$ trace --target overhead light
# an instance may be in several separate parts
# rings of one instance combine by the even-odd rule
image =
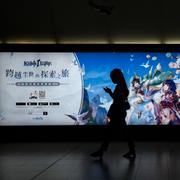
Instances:
[[[180,39],[176,38],[178,39],[169,39],[164,41],[164,44],[180,44]]]
[[[119,39],[115,40],[117,39],[114,40],[113,38],[112,43],[115,44],[162,44],[161,40],[155,39],[143,39],[145,40],[139,39]]]
[[[35,40],[31,39],[33,40],[29,39],[11,39],[13,40],[8,40],[4,43],[11,44],[56,44],[56,42],[52,40]]]
[[[59,44],[109,44],[108,41],[102,40],[78,40],[80,41],[76,40],[72,41],[74,40],[65,40],[58,43]]]

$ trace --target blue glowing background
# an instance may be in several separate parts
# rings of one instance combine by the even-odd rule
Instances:
[[[88,94],[90,104],[94,97],[98,95],[100,98],[100,106],[108,109],[108,106],[104,105],[112,101],[108,94],[104,93],[103,87],[108,86],[113,90],[114,86],[111,81],[109,75],[112,69],[116,68],[120,68],[124,74],[129,89],[131,89],[133,76],[137,76],[141,82],[141,87],[143,92],[147,91],[144,85],[146,82],[150,82],[150,86],[153,87],[154,91],[155,87],[162,88],[163,82],[167,79],[171,79],[176,85],[177,88],[176,93],[179,99],[179,89],[180,67],[180,53],[155,53],[151,52],[147,53],[146,52],[140,53],[107,53],[94,53],[90,52],[90,53],[85,52],[83,53],[76,53],[77,56],[82,68],[83,68],[85,73],[84,76],[84,86]],[[156,124],[155,115],[153,114],[155,110],[151,110],[152,116],[150,122],[146,122],[140,118],[136,120],[131,121],[127,120],[129,124]],[[145,97],[139,97],[143,99],[141,106],[145,107],[144,106],[146,102],[143,98]],[[150,94],[150,99],[157,98],[153,95],[157,94],[153,92],[155,94]],[[161,81],[157,83],[154,82],[159,78]],[[179,114],[179,109],[176,109],[176,115]],[[138,103],[134,111],[139,107]],[[157,70],[162,74],[157,74]],[[177,120],[175,124],[180,123]],[[103,120],[99,125],[104,123]],[[136,93],[136,98],[139,98]],[[143,110],[141,110],[136,113],[139,113]],[[133,112],[129,115],[132,116]],[[96,121],[93,122],[98,124]],[[159,88],[159,92],[161,91]]]

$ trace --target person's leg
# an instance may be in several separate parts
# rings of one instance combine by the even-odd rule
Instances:
[[[123,157],[130,158],[135,158],[136,156],[135,146],[131,133],[126,125],[125,130],[125,134],[127,139],[129,151],[125,154],[124,153]]]
[[[131,152],[135,152],[135,146],[132,136],[128,134],[128,135],[127,139],[128,137],[127,141],[128,139],[128,145],[130,153]]]
[[[108,148],[111,140],[113,129],[111,125],[112,124],[110,124],[106,127],[105,132],[102,143],[101,142],[100,148],[96,151],[94,153],[90,154],[92,157],[98,157],[102,158],[105,150],[106,152]]]
[[[105,134],[103,138],[102,145],[101,143],[100,149],[104,151],[107,151],[108,148],[112,137],[113,128],[111,124],[107,126],[105,130]]]

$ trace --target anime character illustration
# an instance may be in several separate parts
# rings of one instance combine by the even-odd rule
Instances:
[[[67,115],[72,119],[76,120],[75,124],[91,124],[102,125],[108,123],[107,113],[111,103],[111,99],[103,92],[103,87],[115,88],[110,84],[109,73],[112,69],[117,68],[121,69],[124,74],[129,90],[129,95],[128,100],[131,106],[130,110],[127,110],[126,123],[130,125],[175,125],[180,124],[180,99],[179,101],[180,93],[180,57],[178,53],[131,53],[125,53],[76,53],[83,70],[84,88],[84,92],[82,108],[78,115],[74,117]],[[79,122],[81,118],[84,122]]]
[[[160,63],[158,63],[153,73],[152,68],[150,69],[148,74],[144,75],[142,78],[136,75],[132,79],[131,83],[132,85],[130,89],[131,91],[129,98],[131,105],[131,109],[127,117],[127,122],[132,125],[142,125],[146,124],[151,125],[149,124],[166,125],[171,125],[180,124],[179,105],[180,107],[178,90],[179,84],[178,77],[174,83],[174,74],[170,71],[163,71]],[[177,69],[176,72],[177,74]]]
[[[176,86],[173,80],[171,79],[167,79],[169,80],[164,81],[162,85],[162,95],[160,105],[160,114],[158,124],[166,125],[169,124],[173,125],[174,124],[179,124],[180,122],[180,118],[177,107],[178,102],[178,98],[176,90]]]

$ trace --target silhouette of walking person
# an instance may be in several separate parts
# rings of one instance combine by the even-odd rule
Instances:
[[[125,119],[126,115],[127,115],[126,111],[130,108],[127,98],[129,94],[129,91],[126,84],[123,73],[120,69],[113,69],[110,74],[111,79],[114,84],[116,84],[116,86],[114,90],[114,92],[112,92],[110,88],[106,87],[104,89],[105,92],[109,94],[112,98],[113,99],[113,103],[111,105],[107,114],[107,116],[110,120],[108,124],[106,129],[104,138],[102,143],[99,149],[95,152],[91,154],[89,156],[102,158],[105,150],[106,151],[107,150],[112,137],[112,135],[116,130],[116,132],[120,132],[126,135],[128,142],[129,151],[125,154],[124,153],[123,157],[130,158],[135,158],[136,156],[135,148],[133,140],[131,136],[127,130],[127,125]]]

